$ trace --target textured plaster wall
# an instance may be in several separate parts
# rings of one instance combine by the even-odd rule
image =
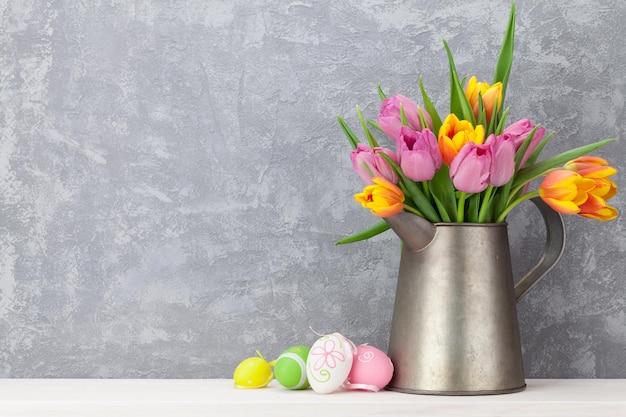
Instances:
[[[509,10],[509,1],[325,1],[196,1],[99,0],[34,1],[2,0],[0,8],[0,377],[129,377],[186,378],[229,377],[237,363],[258,349],[271,359],[293,344],[312,344],[318,332],[339,331],[357,342],[387,348],[398,260],[399,241],[389,232],[367,243],[336,247],[334,241],[377,220],[351,200],[362,184],[350,168],[349,147],[334,119],[340,113],[356,129],[355,104],[360,104],[369,119],[377,116],[377,82],[390,94],[398,92],[417,98],[417,78],[420,74],[442,113],[446,107],[448,78],[442,39],[448,40],[460,72],[490,79]],[[526,0],[518,2],[518,28],[509,98],[511,121],[525,116],[557,132],[545,156],[605,137],[625,137],[626,53],[623,46],[626,3],[616,0]],[[527,377],[626,377],[626,242],[624,219],[605,224],[567,217],[568,244],[562,261],[518,307]],[[526,205],[510,216],[514,269],[518,276],[537,260],[545,237],[538,213]],[[622,140],[597,152],[626,173],[626,144]],[[622,211],[622,195],[612,200]]]

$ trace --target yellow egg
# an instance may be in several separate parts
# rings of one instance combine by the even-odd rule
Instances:
[[[274,364],[274,362],[268,363],[258,350],[256,352],[259,357],[251,357],[244,360],[239,364],[235,370],[233,375],[235,386],[239,388],[261,388],[266,386],[273,378],[273,374],[271,368]]]

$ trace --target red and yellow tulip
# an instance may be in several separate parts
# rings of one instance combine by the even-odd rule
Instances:
[[[602,158],[590,156],[582,156],[566,163],[564,168],[577,173],[588,181],[593,181],[594,187],[588,194],[588,198],[586,202],[580,206],[580,211],[578,214],[584,217],[605,221],[615,219],[618,214],[617,210],[613,207],[606,204],[606,201],[613,197],[617,192],[617,184],[608,178],[618,172],[614,167],[608,166],[608,162]]]
[[[580,206],[587,201],[587,194],[595,187],[595,183],[590,180],[585,180],[582,176],[575,172],[567,170],[555,170],[546,175],[539,187],[539,196],[551,207],[556,211],[563,214],[576,214],[580,212]]]
[[[617,210],[605,202],[617,193],[617,185],[607,177],[616,173],[615,169],[607,165],[606,161],[595,157],[581,157],[567,163],[564,168],[550,172],[545,178],[539,187],[538,191],[541,198],[556,211],[565,214],[577,214],[583,217],[605,221],[615,219],[618,214]]]
[[[355,200],[362,204],[363,207],[370,209],[372,213],[380,217],[390,217],[401,212],[404,208],[404,195],[400,188],[386,179],[377,177],[372,178],[374,184],[366,186],[362,192],[354,196]]]

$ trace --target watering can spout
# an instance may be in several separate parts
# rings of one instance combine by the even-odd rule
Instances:
[[[432,240],[435,235],[436,229],[434,224],[423,218],[407,212],[401,212],[385,219],[390,227],[403,242],[406,245],[413,251],[418,251],[426,247]]]

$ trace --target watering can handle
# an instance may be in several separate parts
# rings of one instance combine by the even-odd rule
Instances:
[[[548,206],[542,199],[537,197],[530,199],[540,211],[544,219],[547,233],[547,239],[543,254],[539,262],[522,278],[515,283],[515,297],[517,303],[553,268],[560,258],[563,252],[565,245],[565,232],[564,223],[561,215]]]

